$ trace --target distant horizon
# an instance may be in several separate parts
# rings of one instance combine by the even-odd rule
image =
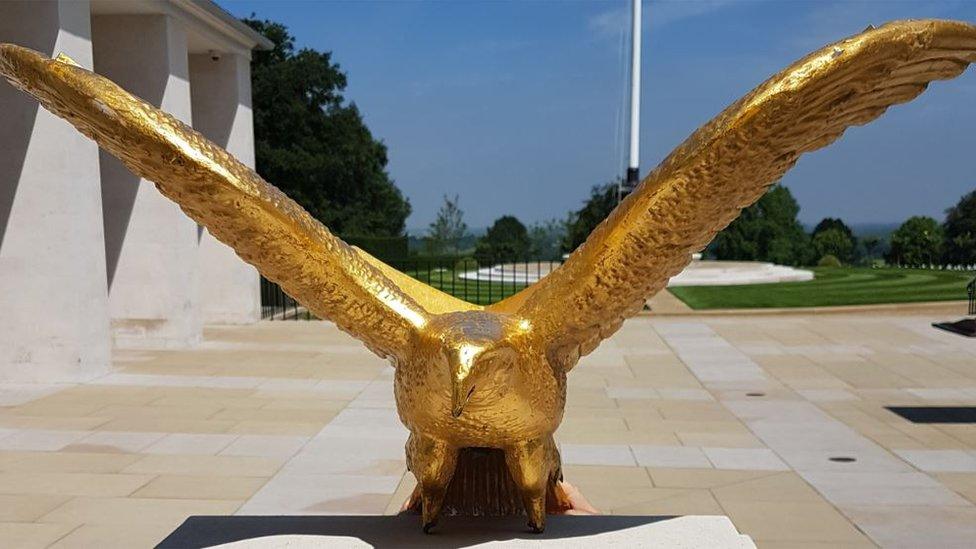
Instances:
[[[875,235],[879,233],[884,234],[892,232],[902,224],[904,220],[885,222],[849,222],[842,220],[850,227],[856,236]],[[406,236],[419,238],[425,236],[429,226],[421,227],[406,227],[405,232]],[[469,226],[467,234],[475,236],[480,236],[484,234],[490,225],[474,227]],[[801,224],[806,232],[811,232],[813,229],[823,218],[810,222],[806,222],[801,220]],[[527,227],[531,227],[535,223],[522,221]],[[937,221],[941,222],[944,220],[936,218]]]
[[[275,2],[218,0],[233,15],[273,19],[288,26],[298,46],[328,51],[350,78],[345,97],[359,106],[373,134],[389,146],[389,172],[414,209],[407,223],[411,233],[425,228],[434,218],[444,195],[459,194],[468,225],[483,228],[502,215],[515,215],[527,225],[564,216],[582,205],[592,187],[618,178],[624,171],[627,4],[626,0],[547,2]],[[976,2],[934,1],[875,2],[727,0],[657,2],[645,0],[641,173],[646,174],[691,132],[771,75],[819,47],[892,19],[936,17],[976,21]],[[839,217],[849,224],[898,223],[916,214],[943,220],[945,211],[976,186],[969,161],[976,122],[976,70],[971,69],[955,80],[935,83],[917,101],[896,107],[868,126],[852,129],[832,147],[804,156],[782,180],[801,204],[800,220],[813,224],[825,217]]]

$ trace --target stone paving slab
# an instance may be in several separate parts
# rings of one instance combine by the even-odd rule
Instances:
[[[809,317],[756,315],[633,319],[570,374],[566,415],[557,436],[564,460],[564,475],[607,515],[712,515],[725,516],[760,547],[963,547],[976,537],[976,426],[911,423],[884,408],[893,405],[976,405],[976,343],[929,327],[935,316],[858,314]],[[391,368],[327,322],[280,322],[207,329],[205,342],[195,350],[116,352],[114,372],[85,384],[48,386],[0,385],[0,546],[110,547],[154,545],[191,515],[374,515],[395,513],[415,483],[404,462],[403,447],[408,433],[396,417]]]

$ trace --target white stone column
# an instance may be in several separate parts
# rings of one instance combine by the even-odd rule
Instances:
[[[254,167],[254,143],[251,101],[250,62],[248,56],[232,53],[222,53],[216,58],[210,54],[192,54],[189,59],[193,126],[200,132],[250,167]],[[200,297],[203,322],[209,324],[245,324],[260,320],[260,290],[258,273],[253,267],[245,263],[227,246],[219,242],[204,229],[200,237]]]
[[[105,224],[105,241],[111,323],[115,344],[124,348],[163,348],[184,347],[197,343],[202,335],[198,301],[198,226],[172,202],[161,195],[152,184],[135,176],[113,157],[101,152],[102,196]],[[145,100],[187,123],[191,123],[191,114],[186,31],[179,22],[166,15],[95,15],[92,19],[95,70]]]
[[[0,80],[0,297],[0,381],[62,382],[89,379],[107,372],[111,365],[98,157],[97,146],[68,124],[44,110],[31,98]],[[88,1],[0,2],[0,41],[22,45],[52,56],[62,51],[86,68],[93,66]]]

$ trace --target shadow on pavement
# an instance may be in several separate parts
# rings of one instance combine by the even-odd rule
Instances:
[[[317,545],[315,537],[322,536],[321,546],[329,546],[341,540],[324,536],[340,536],[346,539],[345,547],[358,540],[374,547],[458,547],[494,541],[514,541],[563,540],[572,544],[572,539],[623,530],[675,518],[671,516],[548,516],[546,532],[534,535],[527,530],[524,517],[487,518],[483,517],[444,517],[429,536],[422,532],[419,516],[413,515],[391,516],[195,516],[189,518],[156,547],[161,548],[197,548],[250,540],[249,548],[260,538],[275,536],[305,536],[297,546],[306,547]],[[285,539],[267,539],[268,546],[283,547]]]

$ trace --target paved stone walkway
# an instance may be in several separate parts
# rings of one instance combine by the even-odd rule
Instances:
[[[930,316],[812,316],[636,318],[572,371],[565,421],[558,432],[567,476],[598,508],[614,514],[726,515],[761,547],[971,547],[976,534],[976,426],[913,424],[883,408],[892,405],[976,405],[976,342],[932,329]],[[328,323],[280,322],[207,329],[205,344],[189,351],[116,352],[116,372],[88,384],[66,386],[0,385],[0,547],[81,547],[150,546],[192,514],[375,514],[395,512],[414,484],[402,461],[406,431],[398,421],[392,397],[392,369]]]

